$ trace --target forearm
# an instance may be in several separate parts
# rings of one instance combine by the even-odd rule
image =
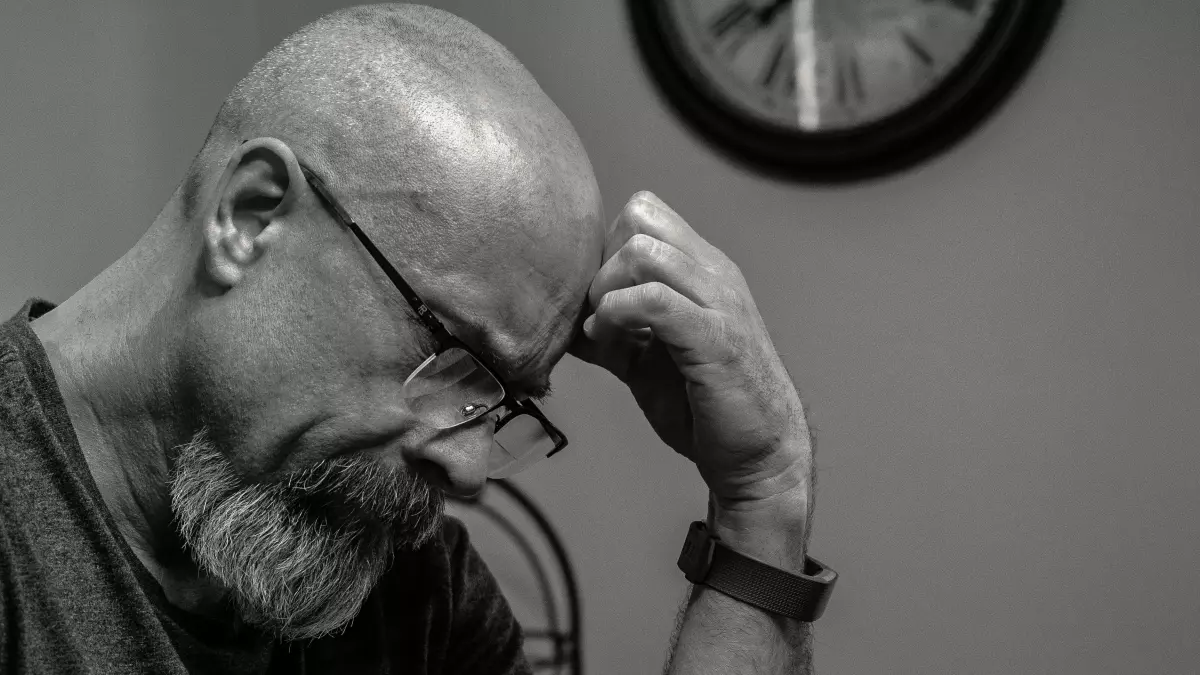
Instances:
[[[739,673],[772,674],[808,674],[813,672],[811,624],[769,613],[701,585],[693,585],[677,635],[667,673],[674,675],[695,675]],[[751,514],[725,512],[718,508],[710,508],[709,527],[725,546],[787,571],[799,574],[803,572],[808,533],[808,518],[811,506],[806,488],[801,493],[781,497],[777,503]]]
[[[674,675],[698,675],[738,673],[752,673],[809,675],[813,673],[811,624],[772,615],[739,602],[703,586],[697,585],[693,588],[667,673]]]

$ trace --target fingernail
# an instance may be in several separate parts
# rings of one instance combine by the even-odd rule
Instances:
[[[593,314],[587,318],[583,324],[583,331],[586,336],[590,338],[592,337],[592,330],[594,326],[595,320],[595,315]]]

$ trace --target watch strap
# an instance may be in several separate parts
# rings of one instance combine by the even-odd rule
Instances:
[[[798,575],[782,570],[733,550],[721,544],[718,538],[713,537],[703,522],[693,522],[679,560],[679,566],[689,581],[707,586],[736,599],[769,612],[807,622],[815,621],[823,614],[838,574],[812,558],[806,556],[804,574]]]

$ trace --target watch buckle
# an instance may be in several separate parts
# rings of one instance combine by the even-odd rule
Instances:
[[[684,573],[687,580],[694,584],[704,583],[708,576],[712,560],[714,548],[713,538],[709,535],[705,523],[697,521],[692,523],[678,561],[678,566]]]

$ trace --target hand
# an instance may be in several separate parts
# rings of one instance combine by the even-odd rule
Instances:
[[[593,279],[588,298],[594,313],[585,320],[583,333],[572,346],[571,354],[607,369],[627,385],[655,431],[666,444],[695,463],[718,504],[729,508],[765,503],[780,495],[811,497],[811,445],[799,395],[773,345],[741,272],[723,253],[700,237],[680,216],[652,193],[642,192],[632,197],[615,220],[606,240],[604,264]]]

